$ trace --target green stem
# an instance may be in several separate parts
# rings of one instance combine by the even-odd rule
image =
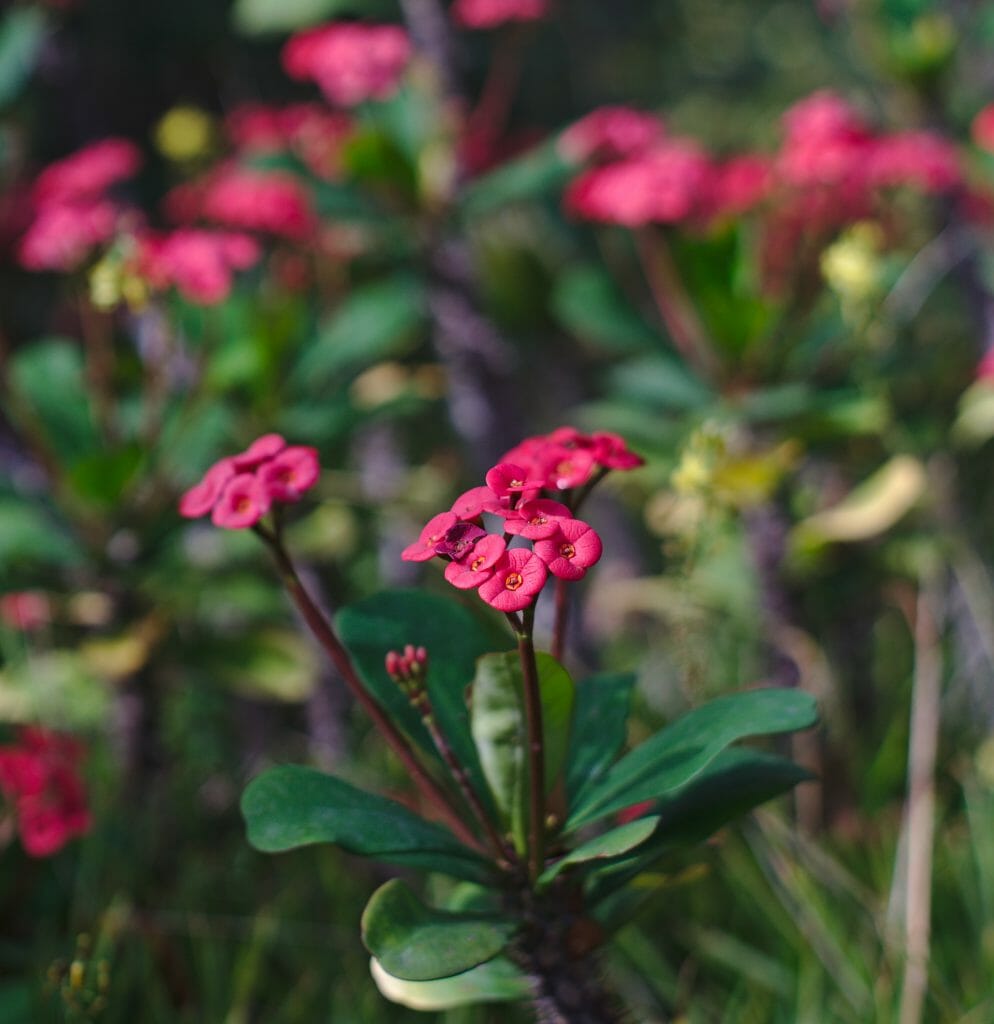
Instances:
[[[523,611],[521,629],[518,633],[518,646],[524,685],[524,704],[527,736],[530,792],[528,858],[529,876],[534,883],[544,869],[545,810],[545,774],[542,712],[539,680],[532,635],[535,605],[533,604]]]
[[[285,588],[306,623],[336,668],[352,695],[369,716],[390,747],[398,757],[422,794],[437,810],[454,833],[464,844],[485,855],[486,849],[467,826],[448,795],[420,762],[406,739],[367,690],[357,673],[349,655],[326,618],[301,582],[290,557],[277,535],[262,527],[256,527],[255,531],[269,546],[277,565]]]

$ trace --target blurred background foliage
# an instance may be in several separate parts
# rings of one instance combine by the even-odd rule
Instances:
[[[574,0],[526,33],[460,34],[453,72],[465,97],[478,97],[497,59],[522,61],[499,144],[469,181],[453,183],[457,128],[437,77],[418,68],[397,98],[362,110],[337,174],[321,177],[296,153],[238,155],[250,165],[298,175],[328,228],[316,255],[277,237],[221,305],[199,305],[171,292],[135,305],[94,303],[95,276],[29,273],[13,255],[26,225],[30,177],[48,163],[106,135],[132,139],[146,156],[128,199],[146,212],[225,155],[224,118],[240,105],[314,99],[314,87],[289,81],[278,58],[288,33],[342,15],[417,22],[418,2],[311,0],[57,0],[3,4],[0,16],[0,594],[40,593],[46,610],[37,629],[0,622],[0,718],[10,738],[17,723],[38,722],[85,737],[93,829],[51,859],[30,859],[0,821],[0,1020],[73,1021],[514,1021],[507,1007],[420,1015],[385,1002],[372,983],[355,930],[363,902],[384,874],[332,849],[262,858],[245,843],[237,797],[262,766],[292,759],[404,786],[293,619],[253,539],[178,520],[174,501],[211,461],[270,429],[320,448],[325,475],[288,536],[332,608],[393,584],[441,585],[398,559],[420,526],[521,437],[567,423],[622,432],[649,463],[590,502],[607,552],[577,616],[577,661],[587,667],[638,669],[638,732],[709,696],[762,681],[807,687],[821,700],[825,727],[793,751],[822,781],[645,880],[645,904],[610,967],[639,1021],[898,1022],[905,963],[910,709],[932,658],[940,684],[931,955],[923,1020],[980,1024],[994,1019],[994,533],[989,520],[994,393],[975,368],[994,336],[990,221],[966,228],[944,197],[900,194],[879,218],[887,239],[856,223],[823,239],[810,269],[817,282],[801,310],[769,300],[755,284],[754,224],[668,237],[674,260],[724,363],[719,381],[688,367],[655,306],[629,234],[563,216],[562,189],[572,173],[549,138],[599,104],[622,103],[661,113],[671,133],[690,135],[719,155],[778,146],[783,110],[817,89],[832,88],[881,129],[933,129],[960,147],[978,193],[990,188],[993,157],[969,145],[971,120],[993,97],[994,4],[919,0]],[[116,300],[127,289],[112,250],[103,263]]]

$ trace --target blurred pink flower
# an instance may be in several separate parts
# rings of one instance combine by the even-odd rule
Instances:
[[[256,170],[229,165],[209,177],[200,196],[199,213],[206,218],[232,227],[269,233],[299,240],[311,234],[317,223],[309,195],[299,180],[285,172]]]
[[[260,258],[261,250],[255,240],[246,235],[192,228],[182,228],[164,235],[142,237],[139,261],[140,267],[152,285],[161,288],[172,285],[190,302],[213,306],[229,296],[233,282],[233,272],[250,266]]]
[[[674,223],[689,220],[702,213],[707,207],[713,185],[714,167],[705,153],[695,143],[681,139],[665,140],[648,151],[622,161],[591,169],[574,181],[567,190],[565,204],[568,210],[582,219],[610,223],[632,228],[654,223]]]
[[[16,745],[0,748],[0,791],[13,805],[23,846],[28,854],[35,857],[45,857],[54,854],[70,840],[87,832],[91,823],[84,786],[79,773],[79,764],[84,755],[83,747],[70,737],[38,727],[24,727],[19,730]]]
[[[71,202],[53,201],[40,209],[20,241],[17,252],[19,263],[26,269],[34,271],[72,271],[78,269],[90,255],[94,247],[107,241],[114,235],[120,210],[109,200],[94,198]]]
[[[226,481],[212,510],[212,522],[217,526],[230,529],[243,529],[255,525],[269,510],[271,503],[270,494],[257,475],[252,473],[239,473]]]
[[[134,144],[124,138],[108,138],[89,145],[68,156],[49,165],[36,177],[32,192],[32,199],[38,205],[99,197],[112,185],[135,174],[141,165],[141,153]]]
[[[558,140],[559,151],[567,159],[577,162],[612,160],[635,155],[650,148],[663,139],[665,132],[663,121],[654,115],[624,106],[604,106],[594,110],[563,131]]]
[[[285,70],[294,79],[315,81],[330,103],[342,106],[353,106],[368,100],[385,100],[396,92],[402,75],[411,57],[411,44],[406,31],[397,25],[372,25],[342,22],[313,28],[292,36],[284,46],[282,57]]]
[[[179,507],[180,514],[187,518],[199,518],[212,510],[225,485],[237,472],[233,458],[225,458],[212,465],[200,481],[181,496]]]
[[[548,15],[550,7],[548,0],[455,0],[450,9],[451,15],[456,24],[468,29],[490,29],[509,22],[526,22],[544,19]]]
[[[281,502],[297,502],[317,481],[320,474],[320,467],[317,450],[307,446],[292,446],[285,448],[269,460],[263,463],[258,471],[258,478],[271,500]]]

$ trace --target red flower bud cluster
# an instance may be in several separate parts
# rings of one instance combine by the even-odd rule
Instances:
[[[45,857],[54,854],[71,839],[87,833],[91,822],[85,791],[79,772],[79,764],[84,754],[82,746],[70,737],[37,727],[24,727],[19,731],[17,743],[0,749],[0,792],[13,806],[22,843],[27,853],[35,857]]]
[[[222,528],[241,529],[253,526],[268,512],[273,503],[294,503],[317,482],[320,469],[316,448],[303,446],[287,446],[286,442],[278,433],[261,436],[240,455],[223,458],[210,467],[200,481],[182,495],[179,505],[180,514],[187,518],[199,518],[210,513],[214,524]]]
[[[385,667],[388,675],[396,682],[400,684],[420,683],[427,673],[428,655],[425,647],[421,646],[417,647],[407,644],[402,652],[392,651],[388,652],[385,658]]]
[[[18,260],[24,268],[36,271],[47,270],[72,271],[82,265],[95,247],[113,237],[123,207],[107,194],[113,185],[134,175],[141,164],[140,152],[132,143],[123,139],[109,138],[94,143],[50,165],[38,175],[31,194],[35,210],[33,220],[19,243]]]
[[[438,514],[426,524],[418,540],[403,550],[402,559],[423,562],[437,556],[446,559],[445,578],[458,589],[477,589],[483,601],[504,612],[517,612],[531,605],[551,574],[564,580],[578,580],[601,558],[602,541],[590,525],[574,517],[569,505],[542,495],[543,491],[567,492],[592,480],[595,473],[613,469],[629,469],[642,464],[641,458],[628,450],[623,439],[613,434],[584,435],[566,426],[547,436],[529,438],[504,456],[504,460],[487,471],[485,486],[473,488],[456,499],[450,511]],[[484,513],[496,518],[502,524],[502,533],[489,533],[484,527]],[[522,546],[508,547],[515,537],[531,542],[532,549]]]

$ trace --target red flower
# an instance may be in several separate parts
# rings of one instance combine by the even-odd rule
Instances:
[[[0,791],[13,804],[23,845],[29,856],[42,857],[55,853],[71,839],[84,833],[90,828],[90,817],[78,766],[83,754],[81,746],[71,738],[38,727],[27,727],[20,730],[17,744],[0,750]]]
[[[565,201],[566,208],[582,219],[615,224],[630,228],[640,227],[652,223],[675,223],[691,219],[706,210],[713,182],[714,168],[707,156],[694,142],[676,139],[664,140],[652,149],[624,160],[588,171],[573,182],[567,191]]]
[[[460,521],[453,512],[443,512],[433,517],[422,530],[418,540],[404,549],[401,555],[402,559],[409,561],[427,561],[436,555],[435,547],[443,541],[447,532]]]
[[[664,124],[658,117],[626,106],[606,106],[596,109],[570,126],[559,136],[558,148],[565,158],[579,163],[595,160],[614,160],[639,154],[662,140],[665,134]]]
[[[441,556],[450,558],[456,561],[461,561],[467,557],[478,540],[486,536],[486,532],[482,528],[468,522],[459,522],[448,530],[442,539],[435,547],[435,553]]]
[[[262,464],[258,471],[258,478],[271,500],[283,502],[296,502],[316,483],[320,474],[320,468],[317,450],[313,447],[299,446],[292,446],[283,449],[270,460]]]
[[[559,523],[562,519],[568,519],[573,516],[567,506],[550,499],[534,499],[520,502],[516,509],[507,513],[505,519],[505,531],[510,534],[522,536],[530,540],[548,538],[557,532]]]
[[[522,548],[514,548],[506,551],[504,555],[493,567],[493,575],[479,587],[480,596],[493,607],[503,612],[516,612],[530,605],[544,585],[548,575],[545,564],[532,551]]]
[[[235,269],[244,269],[256,262],[261,254],[258,244],[247,235],[190,228],[184,228],[160,237],[148,235],[141,239],[140,267],[151,283],[159,289],[173,284],[188,301],[211,306],[222,301],[230,294]]]
[[[540,490],[544,484],[544,480],[539,477],[530,475],[527,469],[513,463],[503,462],[491,468],[486,475],[486,484],[498,499],[521,495],[523,492]]]
[[[946,192],[961,183],[962,177],[958,152],[952,143],[938,135],[925,131],[908,131],[881,137],[874,146],[866,172],[870,184],[877,187],[910,186],[927,193]]]
[[[91,249],[113,237],[120,210],[114,203],[100,197],[70,202],[55,201],[42,207],[21,240],[18,249],[18,260],[25,269],[36,271],[71,271],[76,269],[90,256]]]
[[[644,460],[628,448],[624,439],[618,434],[607,432],[601,432],[591,435],[594,448],[593,454],[595,461],[601,466],[609,469],[626,470],[637,468],[644,464]]]
[[[471,589],[478,588],[493,576],[495,566],[502,558],[506,550],[504,539],[496,535],[486,535],[477,541],[470,552],[460,561],[452,561],[447,565],[444,573],[446,580],[459,589]]]
[[[199,197],[199,212],[206,218],[232,227],[269,233],[299,240],[312,234],[317,222],[309,197],[302,184],[290,174],[279,171],[268,171],[228,166],[208,178]],[[184,194],[190,207],[185,212],[188,217],[197,209],[194,197],[188,192]],[[175,210],[178,204],[172,200],[171,204]]]
[[[330,103],[342,106],[353,106],[367,100],[385,100],[395,93],[411,55],[411,45],[408,35],[401,27],[393,25],[368,25],[357,23],[337,23],[307,30],[291,37],[283,49],[283,65],[288,74],[295,79],[315,81]]]
[[[180,514],[187,518],[199,518],[212,510],[225,485],[237,472],[234,458],[225,458],[214,464],[199,482],[181,496],[179,506]]]
[[[254,473],[238,473],[226,482],[214,507],[211,515],[212,521],[216,526],[230,529],[243,529],[255,525],[269,510],[271,503],[270,493]]]
[[[499,497],[488,487],[482,486],[468,490],[458,497],[452,505],[451,510],[460,520],[475,520],[485,511],[492,511],[497,508],[501,507]]]
[[[286,448],[286,441],[280,434],[270,433],[260,437],[249,446],[246,450],[232,458],[233,465],[239,471],[248,471],[256,469],[265,462],[275,456]]]
[[[547,16],[549,9],[548,0],[455,0],[451,8],[452,19],[462,27],[473,29],[490,29],[509,22],[524,22],[540,20]]]
[[[43,205],[98,198],[112,185],[135,174],[141,163],[141,154],[134,144],[123,138],[108,138],[89,145],[68,156],[49,165],[37,176],[32,191],[32,198],[36,204]]]
[[[602,543],[597,533],[585,522],[573,519],[560,521],[558,535],[535,542],[535,554],[547,565],[550,572],[556,577],[568,580],[580,580],[585,574],[587,569],[593,565],[600,559],[602,552]]]

